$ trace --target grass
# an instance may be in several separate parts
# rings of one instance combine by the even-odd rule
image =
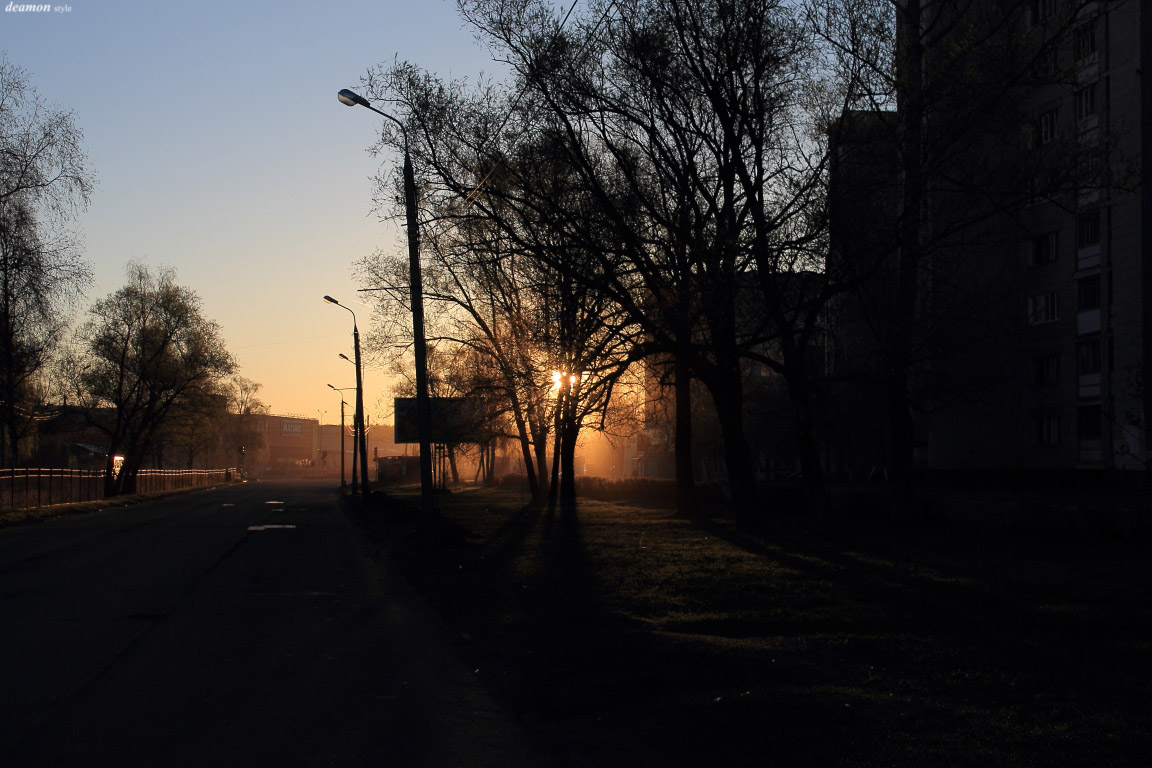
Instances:
[[[402,488],[353,513],[382,555],[386,551],[457,632],[478,675],[531,729],[562,747],[576,766],[1148,765],[1152,753],[1151,656],[1152,580],[1145,542],[1103,538],[1022,537],[1006,530],[935,523],[895,530],[866,520],[838,519],[831,533],[811,534],[800,517],[778,516],[757,536],[746,535],[720,516],[697,528],[663,508],[582,499],[574,521],[523,508],[518,492],[467,489],[439,497],[444,545],[424,550],[416,531],[415,489]]]

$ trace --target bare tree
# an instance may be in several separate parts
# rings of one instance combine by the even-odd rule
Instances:
[[[61,338],[68,317],[84,289],[91,281],[91,269],[80,257],[77,239],[66,229],[75,213],[87,204],[94,182],[81,146],[83,136],[71,112],[46,105],[30,82],[29,74],[0,55],[0,464],[14,464],[20,459],[21,444],[35,415],[32,381],[41,372]]]
[[[263,385],[236,373],[222,385],[225,401],[224,405],[226,424],[223,430],[223,437],[219,444],[223,454],[216,458],[226,466],[237,466],[244,470],[245,461],[252,461],[258,452],[264,448],[264,432],[259,426],[259,417],[270,413],[270,407],[257,396]]]
[[[688,387],[695,377],[711,391],[723,434],[729,482],[738,511],[750,521],[756,509],[755,474],[744,426],[742,362],[752,357],[784,374],[796,409],[800,452],[814,505],[822,507],[822,474],[808,415],[812,375],[804,364],[828,290],[822,255],[826,144],[812,46],[788,3],[765,0],[722,0],[704,3],[669,0],[594,3],[568,26],[544,3],[462,2],[466,17],[517,74],[516,130],[554,133],[593,205],[559,211],[573,232],[610,232],[614,248],[601,250],[596,289],[608,292],[650,338],[650,349],[668,352],[677,365],[677,465],[682,487],[690,485]],[[484,206],[486,195],[476,194],[474,206]],[[540,207],[547,198],[539,193],[533,202]]]
[[[163,468],[172,452],[174,461],[179,460],[184,469],[195,469],[198,461],[207,456],[211,460],[213,451],[228,431],[228,395],[226,386],[222,381],[218,386],[204,388],[188,399],[179,408],[174,409],[165,426],[158,432],[152,448],[153,464],[159,468]]]
[[[426,265],[424,285],[429,308],[426,318],[434,345],[475,354],[485,367],[483,381],[475,382],[488,394],[496,393],[504,401],[515,430],[515,439],[519,442],[533,499],[540,502],[546,494],[540,479],[545,478],[543,450],[547,437],[549,420],[544,410],[547,375],[532,348],[524,302],[528,300],[515,279],[518,261],[510,254],[489,250],[495,245],[490,242],[479,259],[473,258],[469,245],[479,247],[472,233],[427,224],[424,230]],[[360,265],[362,279],[371,286],[388,289],[376,308],[378,323],[368,341],[374,355],[390,360],[394,373],[402,375],[411,369],[401,355],[412,339],[407,308],[407,263],[402,257],[378,254]]]
[[[572,279],[576,264],[557,270],[553,263],[583,259],[584,269],[596,269],[595,260],[587,258],[586,241],[574,241],[568,232],[552,226],[545,212],[510,204],[460,211],[459,197],[450,191],[444,196],[426,194],[422,208],[432,214],[424,229],[425,252],[430,259],[423,284],[432,308],[430,327],[437,342],[465,350],[490,367],[490,373],[474,380],[489,396],[498,390],[505,406],[492,414],[509,413],[521,448],[534,500],[548,497],[571,511],[574,505],[574,452],[581,428],[607,407],[615,382],[628,365],[627,322],[604,294],[588,290],[587,283]],[[365,273],[375,285],[392,285],[392,300],[384,306],[385,328],[402,327],[393,311],[404,303],[403,270],[398,259],[377,258],[365,263]],[[562,187],[563,169],[549,163],[546,153],[533,153],[531,160],[522,160],[551,181],[553,199],[571,195]],[[520,175],[505,173],[493,182],[506,197],[519,195]],[[547,482],[549,452],[552,457],[551,482]],[[426,96],[411,88],[408,97]]]
[[[270,412],[269,406],[259,398],[259,392],[264,386],[260,383],[237,374],[230,379],[226,386],[227,406],[231,413],[240,414],[266,414]]]
[[[78,329],[76,346],[81,356],[75,369],[74,386],[81,403],[87,408],[91,422],[109,437],[109,454],[106,469],[106,496],[134,492],[137,473],[154,447],[163,429],[207,398],[216,397],[235,368],[234,360],[225,349],[217,324],[202,315],[198,297],[189,289],[178,285],[171,269],[156,273],[141,264],[130,264],[127,284],[89,309],[89,320]],[[113,455],[125,456],[121,472],[114,472]]]

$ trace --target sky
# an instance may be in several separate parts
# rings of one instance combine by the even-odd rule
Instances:
[[[398,57],[445,76],[476,78],[499,70],[459,19],[453,0],[379,0],[375,2],[136,2],[73,0],[43,14],[0,9],[0,45],[10,63],[24,68],[43,99],[74,111],[98,185],[89,207],[77,220],[95,281],[85,296],[84,308],[122,286],[129,261],[176,269],[178,282],[197,293],[205,316],[217,322],[243,376],[263,385],[259,396],[276,413],[339,422],[340,396],[326,386],[353,387],[354,368],[337,354],[352,356],[352,315],[321,300],[326,293],[354,310],[363,336],[372,316],[353,274],[353,263],[378,251],[402,248],[403,228],[372,211],[373,177],[381,166],[399,163],[400,157],[368,155],[383,119],[366,109],[341,106],[335,94],[343,87],[357,88],[369,68]],[[386,374],[370,367],[365,370],[365,406],[373,423],[390,421]]]

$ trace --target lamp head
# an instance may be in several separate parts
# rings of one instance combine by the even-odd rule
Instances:
[[[323,296],[323,300],[328,303],[337,305],[341,304],[336,300],[330,296],[326,295]]]
[[[338,98],[340,102],[348,106],[370,106],[367,100],[363,97],[349,89],[343,89],[338,92]]]

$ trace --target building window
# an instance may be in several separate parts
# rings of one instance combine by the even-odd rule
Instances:
[[[1077,227],[1077,248],[1080,249],[1089,247],[1100,244],[1100,212],[1097,210],[1080,214],[1078,218]]]
[[[1078,216],[1076,238],[1076,270],[1088,269],[1099,266],[1101,262],[1101,214],[1099,210],[1083,212]]]
[[[1030,0],[1027,10],[1026,19],[1026,26],[1029,30],[1038,24],[1055,16],[1056,12],[1056,0]]]
[[[1101,344],[1099,335],[1080,339],[1076,342],[1077,374],[1081,376],[1101,373]]]
[[[1043,49],[1037,56],[1035,63],[1035,70],[1037,75],[1040,79],[1047,80],[1052,78],[1057,74],[1058,68],[1058,50],[1054,45]]]
[[[1076,61],[1083,61],[1096,52],[1095,20],[1093,20],[1077,27],[1074,33],[1074,50]]]
[[[1032,359],[1034,376],[1033,381],[1035,386],[1040,387],[1047,387],[1056,386],[1059,382],[1060,356],[1055,354],[1036,357]]]
[[[1058,233],[1054,231],[1035,237],[1032,242],[1031,265],[1036,266],[1052,263],[1058,260]]]
[[[1058,310],[1058,292],[1050,292],[1031,296],[1028,300],[1028,316],[1030,325],[1036,325],[1054,322],[1059,319]]]
[[[1039,141],[1042,146],[1053,141],[1057,138],[1058,108],[1054,108],[1043,113],[1039,117]]]
[[[1075,96],[1076,118],[1079,123],[1095,117],[1096,113],[1095,93],[1096,87],[1094,83],[1076,92]]]
[[[1037,433],[1036,436],[1038,445],[1045,446],[1051,446],[1058,445],[1060,441],[1060,423],[1059,416],[1054,414],[1048,414],[1037,417],[1036,422]]]
[[[1100,275],[1094,275],[1089,277],[1083,278],[1077,281],[1078,294],[1078,311],[1083,311],[1097,309],[1101,307],[1101,290]]]
[[[1078,159],[1078,166],[1080,184],[1100,184],[1103,174],[1103,157],[1100,148],[1096,146],[1092,146],[1081,149]]]
[[[1101,410],[1100,405],[1088,405],[1077,407],[1077,432],[1079,440],[1098,440],[1102,438]]]

